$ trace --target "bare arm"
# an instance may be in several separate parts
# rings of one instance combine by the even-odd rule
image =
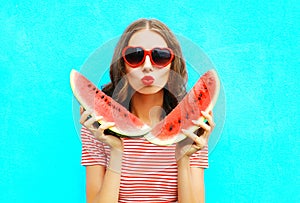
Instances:
[[[210,125],[203,122],[194,122],[194,124],[198,125],[204,130],[203,134],[199,137],[192,132],[187,131],[183,129],[183,133],[188,136],[188,138],[176,144],[176,156],[178,171],[178,202],[181,203],[189,202],[190,203],[201,203],[205,202],[204,174],[204,169],[200,168],[194,168],[190,166],[190,156],[199,150],[203,149],[207,144],[209,136],[211,132],[215,125],[212,117],[212,113],[209,114],[205,112],[201,113],[208,121]]]
[[[204,169],[202,168],[191,167],[191,172],[193,183],[193,188],[194,194],[201,200],[198,202],[204,203],[205,201],[205,192],[204,175]]]
[[[204,169],[200,168],[191,168],[190,165],[189,157],[185,157],[187,158],[182,158],[177,162],[178,166],[178,202],[181,203],[187,202],[192,203],[203,203],[205,202],[204,189]]]
[[[95,165],[97,166],[86,166],[86,191],[87,203],[103,203],[101,202],[108,203],[106,202],[114,203],[118,202],[120,183],[120,176],[121,160],[122,156],[119,151],[111,151],[111,161],[107,170],[106,171],[105,166]]]
[[[97,117],[91,116],[89,119],[90,112],[86,112],[82,111],[81,116],[80,123],[84,125],[88,130],[92,132],[95,138],[102,142],[106,144],[110,147],[110,159],[109,163],[107,167],[101,165],[87,166],[86,169],[86,195],[88,203],[117,203],[119,198],[120,178],[123,150],[123,144],[122,140],[118,138],[111,135],[105,135],[104,130],[114,125],[114,123],[108,123],[102,124],[99,128],[92,125],[103,117]]]
[[[97,194],[100,190],[102,185],[105,173],[105,166],[99,165],[95,165],[91,166],[86,166],[86,197],[87,203],[92,203],[95,198]]]

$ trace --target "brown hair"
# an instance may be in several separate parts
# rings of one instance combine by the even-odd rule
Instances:
[[[122,57],[122,52],[123,48],[127,46],[129,41],[133,34],[140,30],[147,29],[154,31],[163,37],[167,44],[167,46],[173,50],[175,56],[170,68],[171,70],[170,74],[169,79],[164,89],[164,108],[167,114],[173,109],[186,93],[185,85],[187,80],[187,75],[185,62],[183,58],[181,49],[178,41],[175,36],[167,26],[158,20],[154,19],[140,19],[130,24],[125,30],[116,46],[110,67],[110,76],[111,82],[102,89],[110,96],[114,95],[114,99],[129,109],[130,109],[130,105],[128,105],[133,91],[124,76],[126,75],[125,66],[124,61]]]

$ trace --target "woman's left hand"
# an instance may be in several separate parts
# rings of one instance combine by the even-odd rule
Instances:
[[[183,129],[182,128],[182,132],[188,137],[176,144],[176,152],[175,156],[177,161],[182,158],[185,157],[190,157],[191,155],[199,150],[203,149],[207,145],[209,137],[211,133],[215,126],[215,124],[213,120],[213,115],[211,111],[209,113],[202,111],[201,110],[202,116],[209,122],[207,123],[203,122],[205,121],[192,121],[193,123],[203,129],[203,133],[201,135],[197,135],[193,132]]]

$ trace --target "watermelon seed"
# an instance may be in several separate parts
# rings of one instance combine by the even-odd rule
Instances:
[[[100,92],[97,90],[96,93],[97,94]]]
[[[189,114],[187,112],[185,118],[188,119],[189,119]]]
[[[172,123],[169,128],[169,131],[172,131],[173,127]]]
[[[199,102],[200,101],[202,96],[202,93],[200,93],[198,97]]]
[[[181,119],[178,119],[178,123],[181,123]]]
[[[104,101],[107,102],[108,99],[106,97]]]
[[[102,95],[101,98],[102,99],[106,96]]]
[[[93,90],[95,91],[96,89],[94,86]]]
[[[88,87],[91,87],[93,85],[89,84],[88,83]]]

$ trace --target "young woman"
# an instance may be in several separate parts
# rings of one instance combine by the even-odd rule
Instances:
[[[214,123],[211,112],[201,112],[209,124],[202,122],[193,122],[200,127],[197,134],[183,130],[188,138],[176,144],[168,146],[158,146],[152,144],[144,138],[119,138],[108,134],[104,134],[104,130],[116,124],[110,123],[96,127],[93,123],[102,119],[102,117],[94,117],[93,113],[81,110],[81,117],[80,121],[83,126],[81,134],[82,140],[82,163],[86,168],[86,194],[88,203],[101,202],[109,203],[118,202],[151,202],[155,203],[166,202],[176,202],[183,203],[204,202],[204,169],[208,167],[208,153],[207,144],[208,138],[214,126]],[[157,20],[139,19],[127,27],[116,46],[110,69],[111,83],[104,87],[103,91],[125,106],[131,112],[149,125],[154,125],[163,118],[164,112],[167,114],[177,105],[179,100],[186,94],[185,85],[187,78],[185,64],[178,41],[166,25]],[[174,76],[180,76],[181,80]]]

